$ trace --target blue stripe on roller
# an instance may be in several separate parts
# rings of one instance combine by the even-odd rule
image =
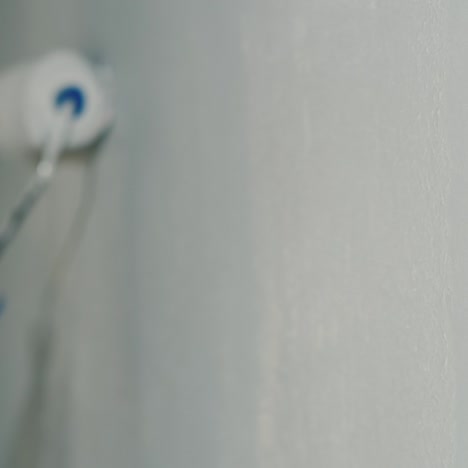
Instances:
[[[73,114],[75,118],[79,117],[83,112],[85,108],[86,102],[85,94],[81,88],[76,86],[69,86],[64,88],[58,92],[55,99],[55,103],[56,107],[61,107],[67,103],[73,104]]]

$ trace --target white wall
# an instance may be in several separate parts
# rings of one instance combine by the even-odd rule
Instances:
[[[465,466],[468,455],[461,450],[468,419],[463,364],[465,255],[464,179],[464,125],[468,117],[454,87],[466,84],[463,50],[468,12],[461,1],[295,0],[213,1],[10,0],[0,5],[0,63],[5,65],[63,45],[101,53],[115,68],[121,113],[118,126],[90,173],[69,162],[2,265],[0,275],[10,306],[0,322],[1,415],[0,453],[20,467],[237,467],[400,468]],[[39,423],[11,426],[31,400],[28,390],[35,381],[37,348],[29,345],[45,312],[55,311],[51,336],[45,349],[44,412],[38,414],[36,400],[28,414]],[[96,189],[94,205],[73,262],[48,279],[75,212],[83,179],[86,194]],[[11,163],[1,174],[2,206],[24,174]],[[21,435],[17,446],[6,435],[12,427]]]

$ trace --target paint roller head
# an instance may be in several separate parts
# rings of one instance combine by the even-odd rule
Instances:
[[[91,145],[109,129],[114,119],[114,113],[111,96],[109,73],[108,69],[106,84],[101,78],[102,73],[90,62],[78,54],[68,51],[62,51],[47,55],[34,64],[26,84],[26,89],[23,102],[23,113],[27,137],[29,145],[36,149],[42,148],[46,140],[57,113],[66,103],[72,107],[72,120],[66,149],[76,150]]]

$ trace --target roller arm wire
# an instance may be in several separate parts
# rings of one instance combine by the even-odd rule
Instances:
[[[0,260],[15,238],[24,222],[37,202],[50,184],[55,174],[58,162],[66,147],[71,126],[73,107],[70,103],[66,103],[58,109],[55,115],[55,119],[47,138],[34,174],[27,185],[22,195],[13,208],[8,214],[3,224],[0,229]]]

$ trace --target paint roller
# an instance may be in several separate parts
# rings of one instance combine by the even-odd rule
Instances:
[[[35,172],[18,201],[7,214],[0,228],[0,258],[11,243],[33,207],[52,180],[60,158],[67,150],[77,150],[91,145],[110,129],[114,118],[114,113],[110,91],[108,71],[96,66],[80,55],[71,51],[60,51],[45,56],[31,63],[13,68],[0,76],[0,157],[24,157],[34,152],[40,154]]]

